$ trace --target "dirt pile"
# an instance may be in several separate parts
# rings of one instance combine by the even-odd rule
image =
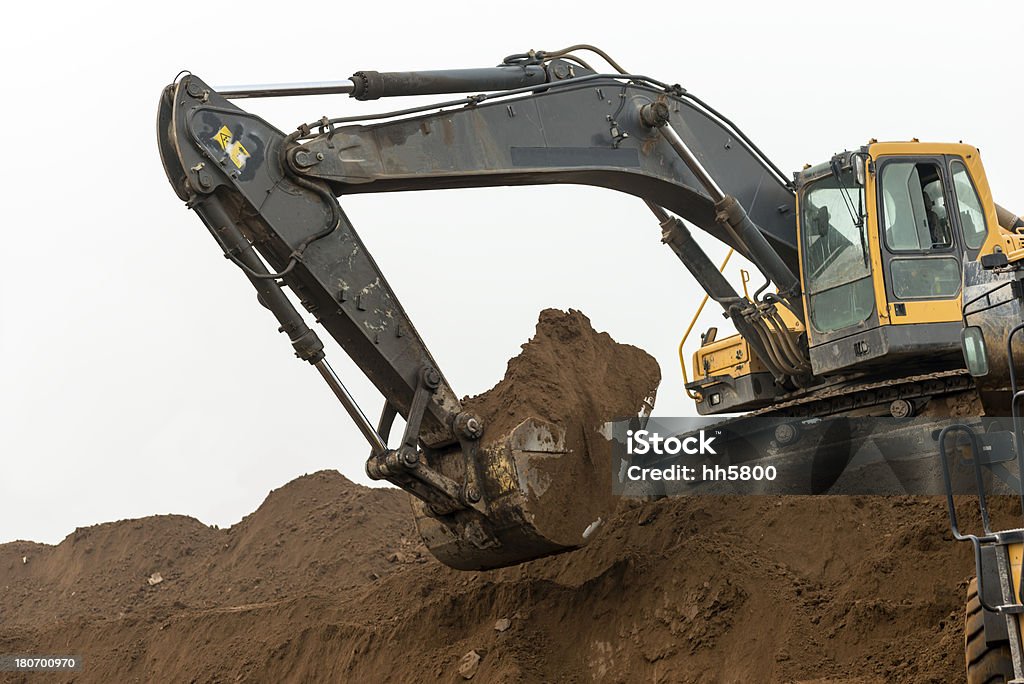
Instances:
[[[0,626],[38,628],[75,619],[119,619],[138,613],[162,615],[179,610],[212,608],[226,604],[267,602],[313,590],[344,596],[395,569],[389,557],[416,560],[424,555],[409,516],[408,496],[398,490],[359,488],[334,470],[303,477],[271,492],[258,510],[229,529],[215,529],[186,516],[159,516],[80,528],[55,547],[25,541],[0,545]],[[160,576],[156,585],[147,580]]]
[[[463,681],[458,664],[470,650],[481,656],[474,679],[489,682],[584,681],[743,682],[747,681],[948,682],[961,678],[961,619],[965,587],[972,570],[969,550],[949,540],[942,500],[926,498],[821,497],[817,498],[706,497],[623,503],[602,536],[579,551],[489,573],[456,572],[434,561],[414,541],[404,493],[356,486],[333,471],[303,477],[274,492],[260,509],[230,530],[215,530],[180,516],[118,522],[78,531],[55,548],[19,542],[0,546],[0,652],[77,653],[86,659],[79,681]],[[152,586],[146,581],[156,571],[164,580]],[[35,674],[14,681],[47,680]]]
[[[594,539],[579,551],[486,573],[454,571],[433,559],[418,540],[407,495],[396,490],[362,488],[332,470],[304,476],[270,493],[258,510],[227,531],[181,516],[161,516],[78,529],[55,547],[25,542],[0,545],[0,653],[83,655],[85,666],[77,682],[310,682],[314,681],[577,682],[948,682],[962,679],[962,615],[966,584],[973,571],[970,549],[951,542],[943,499],[920,497],[699,497],[617,502]],[[574,427],[566,442],[588,458],[606,493],[608,472],[594,461],[597,419],[632,415],[658,375],[649,356],[594,331],[581,313],[543,312],[536,333],[496,388],[466,403],[487,418],[490,436],[508,432],[527,415]],[[69,676],[13,675],[13,681],[66,681]],[[560,496],[588,494],[572,478]]]

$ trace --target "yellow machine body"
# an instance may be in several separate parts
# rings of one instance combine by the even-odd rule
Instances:
[[[922,361],[954,367],[960,362],[960,337],[965,287],[981,256],[1003,251],[1011,262],[1024,259],[1024,236],[1001,223],[977,148],[959,143],[914,142],[872,142],[849,157],[848,182],[836,171],[834,162],[806,168],[797,178],[797,228],[804,321],[796,318],[785,306],[775,305],[790,330],[804,337],[814,379],[869,371],[875,374],[899,371]],[[740,335],[704,340],[693,356],[693,381],[688,384],[700,413],[738,412],[769,405],[786,393],[765,389],[775,381],[757,355]],[[861,176],[855,184],[856,164],[862,165]]]

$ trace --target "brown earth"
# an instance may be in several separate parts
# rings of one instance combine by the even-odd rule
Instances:
[[[187,517],[170,516],[112,523],[76,531],[55,548],[21,541],[0,546],[0,653],[74,653],[86,658],[79,682],[211,681],[461,681],[457,662],[471,649],[483,656],[476,679],[488,682],[687,682],[724,681],[952,682],[962,679],[961,613],[971,562],[968,549],[951,542],[941,500],[909,497],[681,498],[649,503],[624,501],[604,534],[580,551],[488,573],[464,573],[441,566],[416,543],[405,494],[355,485],[331,470],[302,477],[271,493],[263,507],[229,530],[215,530]],[[31,674],[12,681],[63,680],[68,677]],[[495,631],[495,622],[510,619],[507,631]],[[146,581],[156,571],[164,580],[154,586]]]
[[[683,497],[650,502],[622,499],[600,535],[579,551],[485,573],[454,571],[433,560],[418,541],[407,496],[398,490],[362,488],[332,470],[306,475],[272,492],[258,510],[229,529],[215,529],[185,516],[159,516],[78,529],[56,547],[22,541],[0,545],[0,653],[81,654],[86,665],[79,675],[8,674],[11,681],[156,682],[364,682],[463,681],[459,661],[479,662],[465,671],[482,682],[950,682],[962,680],[962,615],[966,585],[973,571],[969,548],[951,541],[943,501],[934,497]],[[551,420],[589,420],[609,406],[569,412],[544,398],[543,375],[530,377],[525,363],[512,363],[509,371],[523,367],[517,383],[494,392],[519,392],[533,382],[537,394],[505,395],[491,407],[523,406]],[[569,324],[571,348],[623,352],[620,345],[597,344],[583,314],[545,314],[537,331]],[[476,406],[494,425],[501,425],[500,412]],[[596,355],[583,365],[604,369]]]
[[[486,416],[489,436],[496,439],[509,432],[527,417],[536,416],[561,426],[571,426],[581,432],[608,420],[636,415],[645,399],[651,398],[660,381],[660,370],[655,359],[639,348],[615,342],[607,332],[595,332],[589,319],[580,311],[548,309],[540,313],[534,336],[522,346],[522,352],[509,361],[505,376],[495,387],[480,395],[463,399],[465,409]]]

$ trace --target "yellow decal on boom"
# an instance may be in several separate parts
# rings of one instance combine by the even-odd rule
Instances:
[[[228,155],[231,160],[238,169],[242,169],[245,165],[247,159],[251,156],[241,143],[233,139],[233,135],[228,127],[224,124],[213,138]]]

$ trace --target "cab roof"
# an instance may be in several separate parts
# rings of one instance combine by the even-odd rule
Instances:
[[[960,142],[955,143],[943,142],[922,142],[915,138],[908,141],[879,141],[872,139],[865,145],[854,151],[846,150],[833,155],[832,159],[813,165],[807,165],[800,171],[794,173],[794,184],[798,188],[807,183],[830,174],[833,161],[838,160],[842,166],[848,167],[852,154],[868,154],[872,160],[884,156],[909,155],[954,155],[969,160],[978,158],[981,154],[977,148]]]

